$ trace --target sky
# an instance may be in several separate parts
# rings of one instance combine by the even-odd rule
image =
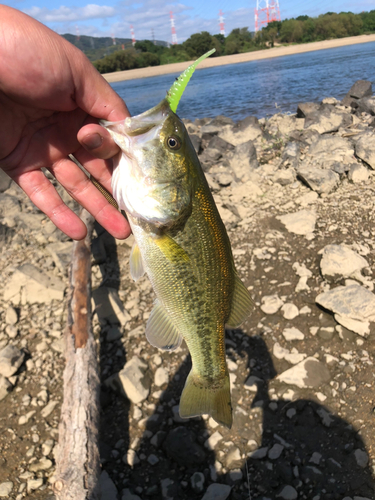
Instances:
[[[99,3],[90,3],[86,0],[54,0],[4,0],[3,4],[9,5],[30,15],[60,34],[70,33],[83,35],[131,38],[130,28],[132,24],[136,40],[153,39],[171,42],[170,10],[173,12],[175,28],[178,42],[181,43],[195,33],[205,31],[215,34],[220,32],[219,23],[219,9],[223,12],[225,32],[228,35],[233,28],[248,27],[250,31],[254,31],[254,12],[258,0],[186,0],[182,3],[171,3],[161,0],[97,0]],[[329,11],[333,12],[350,11],[356,13],[375,9],[375,0],[304,0],[279,0],[281,19],[307,15],[314,17]],[[265,5],[265,0],[260,0],[261,4]]]

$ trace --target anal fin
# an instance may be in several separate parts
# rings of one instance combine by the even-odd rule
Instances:
[[[152,345],[164,350],[174,350],[180,346],[182,341],[182,336],[171,320],[169,315],[165,309],[157,299],[147,323],[146,328],[146,337],[150,343]]]
[[[248,291],[236,273],[235,287],[232,300],[231,311],[228,319],[226,325],[232,328],[236,328],[240,326],[245,320],[249,315],[254,306],[254,303],[250,296]]]

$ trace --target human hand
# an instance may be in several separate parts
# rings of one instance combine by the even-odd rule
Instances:
[[[32,18],[9,7],[0,4],[0,166],[24,191],[35,205],[47,215],[57,227],[73,239],[83,239],[86,234],[86,227],[76,214],[67,207],[41,169],[48,169],[73,198],[88,210],[102,226],[116,238],[125,238],[131,233],[126,219],[105,198],[88,179],[86,175],[67,155],[72,154],[101,185],[111,192],[112,158],[119,150],[106,130],[97,123],[98,119],[117,121],[125,119],[129,114],[125,104],[93,66],[82,52],[54,32]]]

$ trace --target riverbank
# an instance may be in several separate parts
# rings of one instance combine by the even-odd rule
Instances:
[[[217,66],[240,63],[270,58],[280,57],[290,55],[345,46],[370,42],[375,42],[375,34],[370,35],[364,35],[324,41],[305,44],[286,46],[281,46],[268,49],[245,53],[207,59],[201,62],[198,69],[202,69]],[[144,78],[173,73],[180,73],[185,70],[190,62],[186,62],[123,71],[105,74],[102,76],[110,83],[133,79]]]
[[[93,246],[92,276],[93,302],[92,326],[100,365],[100,449],[102,498],[129,500],[276,499],[375,500],[375,436],[373,431],[375,379],[371,374],[375,363],[375,230],[375,100],[370,83],[361,81],[340,102],[330,97],[321,104],[300,103],[297,114],[277,114],[267,119],[247,118],[236,124],[224,115],[186,123],[229,236],[238,273],[254,299],[254,310],[240,328],[226,330],[226,345],[232,389],[233,427],[229,430],[208,417],[180,420],[177,406],[190,366],[186,343],[170,353],[149,345],[144,330],[155,298],[146,276],[134,283],[129,274],[129,258],[134,239],[117,242],[97,225]],[[0,498],[15,500],[55,500],[59,431],[65,363],[66,317],[72,244],[25,196],[22,190],[5,175],[0,177],[0,450]],[[70,208],[77,211],[77,204],[60,186],[55,186]]]

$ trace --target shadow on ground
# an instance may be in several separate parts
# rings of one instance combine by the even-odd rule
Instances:
[[[185,357],[175,375],[154,405],[150,403],[151,415],[140,425],[130,412],[130,404],[126,399],[106,388],[102,390],[102,402],[100,451],[103,467],[115,483],[121,499],[121,493],[125,488],[142,499],[185,500],[201,500],[210,483],[219,483],[232,486],[229,500],[305,499],[310,500],[342,500],[346,497],[375,498],[375,484],[368,465],[364,442],[358,432],[347,422],[316,402],[308,399],[289,400],[278,397],[276,392],[269,393],[269,382],[277,375],[264,340],[258,336],[251,337],[241,330],[227,331],[227,359],[247,359],[246,373],[238,373],[233,389],[234,423],[231,431],[219,426],[213,429],[202,418],[183,420],[178,417],[178,402],[191,365],[189,356]],[[121,342],[106,344],[103,340],[100,353],[102,374],[118,373],[126,362],[126,354]],[[120,276],[114,239],[106,234],[103,240],[111,258],[111,279],[103,284],[118,289]],[[222,437],[212,450],[207,445],[207,440],[215,432],[219,432]],[[254,377],[257,391],[251,392],[244,389],[244,383],[250,375]],[[127,465],[123,459],[129,449],[134,450],[134,466]],[[168,361],[168,355],[163,355],[164,367]]]

